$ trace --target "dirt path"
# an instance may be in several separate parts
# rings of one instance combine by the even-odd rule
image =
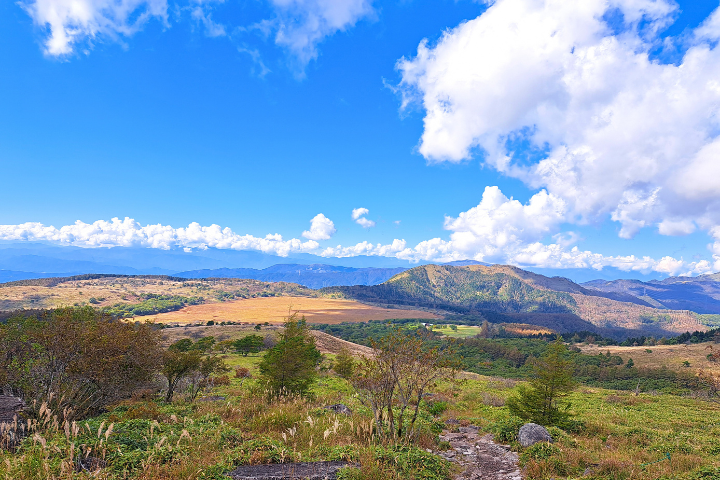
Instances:
[[[518,464],[518,455],[508,447],[494,443],[491,435],[480,436],[477,427],[470,426],[459,428],[459,433],[453,433],[445,430],[439,438],[450,443],[451,449],[438,453],[443,457],[461,466],[464,470],[453,478],[455,480],[523,480]]]

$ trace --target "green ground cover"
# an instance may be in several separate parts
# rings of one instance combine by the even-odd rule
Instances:
[[[46,414],[47,428],[25,439],[17,452],[0,452],[0,478],[11,479],[222,479],[224,472],[239,464],[289,461],[349,459],[360,462],[361,470],[344,472],[342,479],[449,479],[453,467],[425,450],[446,448],[437,442],[437,434],[449,418],[479,427],[520,452],[526,479],[581,478],[600,480],[720,479],[720,404],[692,398],[665,394],[639,394],[582,386],[569,397],[579,426],[572,433],[551,429],[557,440],[553,447],[522,449],[514,440],[519,424],[508,412],[505,400],[516,393],[519,382],[501,378],[470,375],[456,384],[440,384],[422,406],[421,434],[415,447],[396,447],[379,444],[373,434],[370,412],[360,405],[349,383],[326,370],[313,388],[314,399],[267,403],[253,379],[239,379],[230,374],[230,383],[205,392],[205,398],[190,404],[181,395],[173,405],[142,397],[119,403],[105,414],[64,427],[61,414]],[[224,355],[229,366],[249,368],[254,377],[261,355]],[[75,472],[77,456],[97,457],[103,468],[95,472]],[[343,402],[355,411],[352,416],[335,415],[321,407]],[[322,365],[328,367],[333,358],[327,358]]]

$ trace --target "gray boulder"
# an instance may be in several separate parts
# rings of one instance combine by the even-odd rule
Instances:
[[[334,404],[336,405],[332,405],[324,407],[326,410],[329,410],[337,414],[352,415],[353,412],[350,408],[343,404]]]
[[[548,431],[543,426],[533,423],[526,423],[520,429],[518,435],[518,440],[522,447],[528,447],[539,442],[554,442]]]

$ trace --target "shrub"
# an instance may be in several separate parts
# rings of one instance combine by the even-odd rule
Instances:
[[[221,375],[223,376],[213,377],[210,379],[210,383],[215,386],[226,386],[230,385],[230,379],[228,375]]]
[[[342,378],[348,379],[352,376],[355,369],[355,362],[353,356],[347,348],[343,347],[340,351],[336,356],[335,360],[335,364],[332,369]]]
[[[690,475],[690,479],[695,480],[720,480],[720,467],[705,466],[695,471]]]
[[[248,368],[244,367],[239,367],[235,369],[235,378],[251,378],[250,370]]]
[[[443,413],[447,410],[449,406],[447,402],[441,401],[431,403],[428,407],[428,412],[433,415],[437,416]]]
[[[517,441],[518,432],[520,428],[525,422],[523,419],[515,416],[510,416],[510,417],[496,421],[490,426],[490,430],[493,434],[496,441],[503,443],[509,443]]]
[[[554,444],[547,442],[539,442],[524,450],[520,457],[521,465],[525,465],[529,460],[546,460],[561,453],[561,450]]]
[[[338,480],[358,480],[370,478],[385,479],[443,480],[449,480],[451,464],[443,458],[416,447],[402,446],[392,446],[386,447],[378,446],[371,449],[372,457],[363,462],[361,469],[348,468],[338,472]]]
[[[89,307],[77,308],[63,308],[46,312],[36,317],[17,316],[0,325],[0,383],[0,389],[22,397],[31,408],[39,408],[44,402],[55,411],[62,412],[66,407],[72,410],[71,416],[78,417],[95,413],[107,406],[131,395],[133,391],[144,387],[158,367],[162,356],[158,332],[146,324],[132,324],[116,320]]]

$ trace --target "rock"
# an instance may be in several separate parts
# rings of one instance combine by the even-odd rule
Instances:
[[[554,442],[548,431],[543,427],[534,423],[526,423],[520,429],[518,435],[518,440],[522,447],[528,447],[536,443],[545,441],[548,442]]]
[[[336,405],[332,405],[324,407],[326,409],[332,411],[337,414],[352,415],[353,412],[350,408],[343,404],[334,404]]]
[[[347,462],[337,461],[331,461],[327,462],[307,462],[280,464],[258,465],[247,465],[238,467],[225,475],[235,480],[286,480],[290,479],[297,480],[335,480],[337,477],[337,471],[345,467],[357,467],[358,465]]]
[[[22,399],[11,396],[0,395],[0,423],[12,423],[19,412],[25,408],[25,404]]]
[[[477,434],[479,431],[479,427],[471,425],[469,425],[465,427],[459,427],[458,430],[460,433],[464,433]]]
[[[86,457],[80,456],[76,459],[75,468],[77,472],[87,471],[91,472],[95,472],[107,466],[107,462],[102,458],[91,456]]]

